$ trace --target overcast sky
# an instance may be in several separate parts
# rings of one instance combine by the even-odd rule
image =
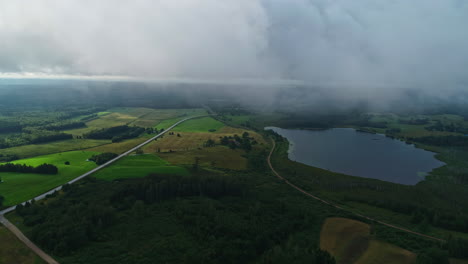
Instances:
[[[111,75],[152,78],[186,78],[215,80],[232,79],[289,79],[316,84],[361,86],[359,87],[396,86],[460,87],[468,84],[468,1],[464,0],[147,0],[120,1],[116,0],[56,0],[52,1],[0,0],[0,71],[4,76],[27,73],[61,75]]]

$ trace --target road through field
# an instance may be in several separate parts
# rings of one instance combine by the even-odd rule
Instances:
[[[395,229],[408,233],[421,237],[442,242],[446,242],[445,240],[435,237],[427,235],[413,231],[391,224],[382,221],[357,213],[345,208],[333,203],[320,198],[304,190],[290,182],[282,176],[276,171],[272,165],[271,161],[271,157],[276,147],[276,143],[274,139],[272,139],[273,144],[270,152],[267,158],[267,162],[273,174],[290,186],[300,192],[312,198],[330,206],[335,207],[335,208],[355,215],[366,219],[386,226]]]
[[[142,143],[121,154],[115,158],[67,182],[67,184],[71,184],[76,182],[108,166],[131,153],[160,137],[178,125],[188,120],[210,116],[212,115],[202,115],[200,116],[188,117],[177,122],[166,129],[162,132]],[[50,264],[55,264],[59,263],[38,247],[31,241],[15,226],[4,217],[5,214],[15,210],[16,206],[15,205],[0,211],[0,222],[14,234],[23,242],[34,252],[39,256],[45,261]],[[39,200],[44,199],[47,195],[52,194],[56,191],[61,190],[62,186],[59,186],[49,191],[37,196],[32,199]],[[25,204],[25,202],[20,204]]]

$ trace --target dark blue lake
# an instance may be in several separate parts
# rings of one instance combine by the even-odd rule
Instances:
[[[435,153],[420,149],[399,140],[388,138],[383,135],[358,132],[350,128],[336,128],[318,131],[291,129],[285,129],[274,127],[268,127],[289,140],[290,144],[289,151],[289,159],[312,166],[350,175],[368,178],[373,178],[391,182],[409,185],[413,185],[424,179],[425,175],[434,169],[445,164],[435,158]]]

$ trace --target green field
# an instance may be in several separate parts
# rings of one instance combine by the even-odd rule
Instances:
[[[154,155],[150,154],[145,154],[143,155],[137,155],[129,156],[125,157],[108,167],[96,172],[93,176],[100,179],[111,180],[119,179],[124,178],[128,178],[143,177],[153,173],[162,174],[189,175],[189,172],[185,168],[171,165],[167,162],[160,158]]]
[[[33,144],[1,149],[0,152],[5,155],[12,154],[16,154],[20,158],[25,158],[32,157],[49,154],[69,151],[85,149],[107,144],[112,142],[109,140],[79,139],[72,139],[70,140],[64,140],[41,144]]]
[[[58,167],[59,173],[55,175],[34,174],[26,173],[0,173],[0,176],[3,181],[0,185],[0,194],[5,197],[4,206],[13,205],[28,200],[49,190],[61,185],[74,178],[96,167],[95,162],[86,161],[87,159],[98,152],[82,151],[73,151],[41,156],[33,158],[18,160],[12,163],[25,164],[33,166],[37,166],[44,163],[52,164]],[[70,162],[70,165],[65,165],[66,160]]]
[[[206,114],[205,109],[156,109],[136,107],[135,108],[127,107],[122,107],[118,108],[112,108],[105,112],[98,112],[98,118],[86,122],[86,127],[64,131],[74,135],[82,135],[93,130],[123,125],[132,125],[143,127],[153,127],[157,124],[165,121],[163,120]]]
[[[218,131],[225,126],[224,124],[216,120],[211,117],[204,117],[199,119],[189,120],[184,122],[171,130],[177,132],[208,132],[213,129],[213,130]],[[173,119],[167,120],[162,122],[155,127],[159,129],[163,128],[166,129],[172,125],[180,119]]]

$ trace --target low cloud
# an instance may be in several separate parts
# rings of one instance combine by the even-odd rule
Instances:
[[[255,79],[272,80],[292,80],[311,85],[325,87],[340,97],[385,98],[400,95],[406,88],[421,89],[442,96],[459,91],[468,86],[468,3],[463,0],[361,0],[357,1],[343,0],[167,0],[151,1],[147,0],[127,1],[112,0],[92,1],[46,1],[7,0],[0,2],[0,72],[7,74],[36,73],[56,75],[83,75],[130,76],[136,78],[176,78],[211,80]]]

